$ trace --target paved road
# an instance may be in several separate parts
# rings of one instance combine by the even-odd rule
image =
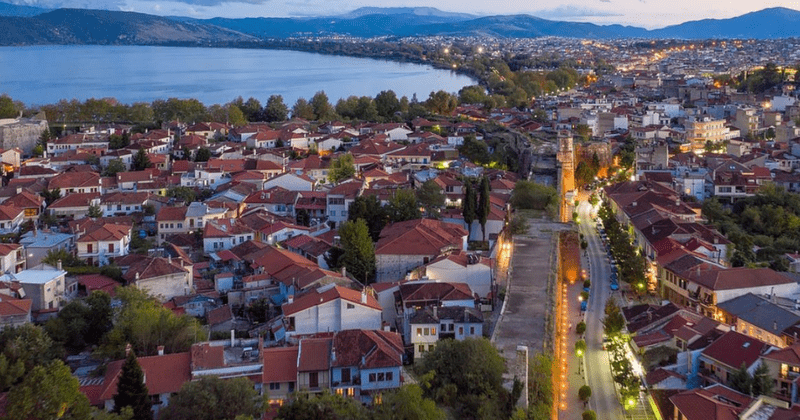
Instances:
[[[590,207],[587,202],[583,201],[578,209],[581,222],[579,229],[589,243],[588,252],[588,258],[584,257],[584,263],[588,262],[589,271],[591,282],[591,289],[585,321],[587,325],[586,335],[587,351],[585,359],[588,384],[592,390],[592,395],[589,408],[593,409],[597,414],[598,419],[610,420],[623,419],[624,415],[615,390],[607,352],[602,349],[602,341],[603,327],[601,320],[604,316],[604,309],[607,299],[611,296],[610,283],[611,269],[605,249],[594,227],[596,223],[590,217]]]

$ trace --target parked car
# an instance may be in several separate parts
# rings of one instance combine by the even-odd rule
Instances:
[[[612,281],[610,287],[612,291],[617,291],[619,288],[618,283],[616,281]]]
[[[580,305],[581,311],[586,311],[587,309],[587,304],[588,302],[584,300],[585,301],[581,301]]]

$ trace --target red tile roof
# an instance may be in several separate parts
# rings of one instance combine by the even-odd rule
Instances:
[[[315,306],[339,299],[345,300],[350,302],[380,311],[383,309],[375,298],[369,294],[366,294],[366,302],[362,304],[362,292],[339,286],[333,286],[320,293],[317,289],[313,289],[301,296],[294,299],[294,302],[284,304],[282,308],[285,316],[289,316]]]
[[[5,203],[2,205],[0,205],[0,220],[12,220],[18,217],[24,210],[20,208],[10,205],[6,205]]]
[[[157,215],[157,221],[184,221],[186,217],[186,214],[188,207],[184,206],[178,207],[162,207]]]
[[[213,326],[218,325],[233,319],[233,316],[231,308],[229,305],[224,305],[220,307],[209,311],[206,315],[207,322],[209,326]]]
[[[796,282],[792,279],[777,272],[769,268],[759,268],[757,269],[742,267],[735,268],[714,270],[700,270],[699,274],[695,271],[690,270],[688,273],[688,279],[701,285],[711,290],[726,290],[755,287],[771,286]]]
[[[183,384],[191,380],[190,353],[186,352],[157,356],[138,357],[138,361],[145,376],[145,383],[150,395],[178,392]],[[117,385],[122,366],[126,360],[117,360],[108,364],[103,384],[103,391],[100,396],[99,401],[112,400],[117,391]]]
[[[308,338],[300,341],[298,353],[297,371],[301,372],[320,371],[326,371],[330,369],[330,353],[332,342],[332,338]]]
[[[381,231],[380,238],[376,244],[375,249],[375,254],[392,255],[423,255],[427,256],[438,255],[450,249],[462,249],[463,238],[469,234],[464,228],[456,224],[430,219],[417,219],[392,224],[387,226]]]
[[[745,335],[735,331],[729,331],[723,335],[702,351],[702,355],[715,360],[723,364],[732,371],[738,369],[743,363],[748,367],[752,366],[765,351],[770,348],[770,345],[759,340]]]
[[[396,333],[379,330],[344,330],[336,333],[333,340],[333,347],[335,358],[332,363],[333,367],[357,366],[364,369],[400,366],[402,364],[403,344],[401,336]]]
[[[10,296],[0,295],[0,317],[21,316],[29,315],[31,313],[32,303],[32,299],[18,299]]]
[[[695,389],[683,392],[669,398],[670,400],[683,416],[687,420],[739,420],[739,414],[747,408],[752,400],[749,396],[744,395],[730,389],[720,386],[714,386],[706,389]]]
[[[47,209],[56,208],[90,207],[92,200],[99,198],[100,194],[98,193],[70,193],[65,196],[55,201],[48,206]]]
[[[115,287],[122,285],[111,278],[101,274],[88,274],[77,276],[79,284],[84,286],[86,289],[87,295],[96,290],[101,290],[107,292],[113,297],[115,294]]]
[[[297,373],[299,346],[289,347],[267,348],[263,349],[263,356],[264,366],[262,379],[262,383],[297,382]]]
[[[180,263],[175,261],[169,262],[167,259],[159,257],[153,258],[148,257],[131,264],[127,271],[123,274],[123,278],[129,283],[133,283],[138,280],[144,280],[174,274],[181,274],[190,272],[185,268],[181,267]],[[139,277],[137,278],[137,273]]]

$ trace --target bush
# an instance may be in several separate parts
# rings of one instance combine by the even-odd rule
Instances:
[[[597,418],[597,416],[595,412],[591,410],[587,410],[582,413],[582,420],[596,420]]]
[[[582,321],[578,323],[576,327],[576,333],[580,335],[581,334],[583,334],[586,330],[586,323]]]

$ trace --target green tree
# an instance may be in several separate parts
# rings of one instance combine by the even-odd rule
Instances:
[[[482,104],[486,101],[487,97],[486,91],[484,87],[479,85],[470,85],[462,88],[459,92],[459,103],[464,104]]]
[[[124,162],[120,159],[112,159],[108,164],[101,175],[106,176],[114,177],[117,173],[127,171]]]
[[[125,132],[120,135],[115,134],[110,136],[109,145],[109,149],[113,149],[115,150],[120,149],[126,147],[130,144],[130,138],[129,133]]]
[[[753,380],[748,371],[745,363],[743,362],[741,366],[735,371],[731,374],[728,381],[728,385],[732,388],[738,391],[747,395],[751,395],[753,390]]]
[[[367,224],[370,236],[373,242],[377,242],[380,237],[381,232],[389,220],[387,211],[375,195],[363,195],[355,198],[348,208],[348,220],[353,221],[360,219],[364,220]]]
[[[328,121],[336,118],[336,113],[327,96],[324,91],[319,91],[314,95],[310,101],[314,116],[317,121]]]
[[[79,389],[79,382],[71,373],[70,369],[59,360],[54,360],[45,364],[34,367],[21,383],[10,390],[7,397],[6,414],[8,419],[45,420],[69,419],[80,420],[90,418],[91,409],[88,399]]]
[[[122,305],[115,315],[115,321],[113,329],[107,334],[99,350],[100,354],[107,357],[118,358],[123,356],[126,344],[130,343],[136,353],[142,355],[157,355],[157,347],[163,344],[166,353],[174,353],[188,351],[193,343],[206,336],[197,320],[191,316],[183,315],[176,315],[170,310],[161,305],[158,300],[139,289],[133,286],[117,287],[116,296],[121,300]]]
[[[431,92],[424,105],[427,110],[432,113],[442,115],[449,115],[454,110],[458,103],[458,99],[449,93],[442,90],[435,92]]]
[[[205,120],[207,117],[207,111],[205,106],[198,99],[184,99],[170,98],[166,100],[154,100],[151,106],[155,119],[159,121],[173,121],[175,120],[192,123]]]
[[[431,179],[424,182],[416,192],[417,200],[420,204],[426,210],[426,214],[431,215],[437,215],[439,210],[445,205],[445,197],[440,186],[432,179]]]
[[[430,373],[425,375],[426,394],[439,403],[454,408],[457,418],[508,418],[511,414],[510,408],[517,401],[510,401],[511,395],[503,386],[503,374],[505,370],[505,361],[486,338],[468,338],[462,341],[452,340],[441,340],[433,350],[426,353],[420,364],[420,371]]]
[[[521,180],[516,183],[512,193],[511,202],[512,206],[517,209],[529,209],[544,210],[549,206],[557,203],[557,193],[554,188],[542,185],[529,181]]]
[[[534,416],[530,417],[537,420],[541,419],[544,420],[551,418],[550,414],[553,406],[553,359],[551,354],[540,353],[529,359],[529,400],[532,405],[528,412]]]
[[[56,267],[59,261],[61,261],[63,267],[75,267],[84,266],[85,262],[70,252],[63,248],[49,250],[45,256],[41,261],[46,264]]]
[[[90,218],[95,218],[102,217],[103,214],[101,209],[99,205],[90,205],[87,212],[87,216]]]
[[[578,395],[579,399],[584,402],[588,401],[592,394],[592,390],[591,389],[588,385],[584,385],[579,388]]]
[[[465,197],[462,203],[462,214],[466,227],[468,231],[471,229],[472,223],[475,219],[477,215],[477,199],[475,190],[472,186],[471,182],[465,182]]]
[[[298,98],[292,108],[292,118],[301,118],[307,120],[315,120],[314,108],[306,99],[302,98]]]
[[[391,89],[387,91],[381,91],[375,98],[375,103],[377,114],[384,119],[390,120],[394,118],[395,114],[401,111],[401,105],[396,95]]]
[[[463,144],[458,147],[459,154],[465,157],[474,163],[479,164],[483,164],[488,163],[489,159],[488,145],[483,141],[477,140],[474,135],[465,136]]]
[[[393,195],[390,199],[386,209],[390,222],[398,222],[417,219],[421,218],[421,214],[416,196],[412,190],[400,189],[396,189]]]
[[[584,321],[580,321],[576,326],[576,332],[577,334],[582,335],[586,330],[586,324]]]
[[[477,206],[476,210],[477,218],[481,226],[482,236],[482,240],[486,242],[485,227],[491,209],[490,186],[488,178],[484,175],[481,179],[479,187],[480,188]]]
[[[242,98],[238,97],[234,102],[234,103],[242,112],[247,121],[253,122],[263,120],[263,109],[259,100],[255,98],[250,97],[246,102],[242,103]]]
[[[447,417],[444,412],[438,408],[433,400],[424,397],[422,388],[416,384],[407,384],[394,391],[384,394],[382,403],[373,407],[372,420],[443,420]]]
[[[271,95],[268,99],[264,111],[264,119],[268,122],[272,122],[285,121],[288,116],[289,109],[284,103],[281,95]]]
[[[328,178],[330,183],[336,184],[351,177],[355,174],[354,158],[352,154],[347,153],[339,156],[331,162]]]
[[[10,96],[6,94],[2,94],[0,97],[0,118],[18,118],[20,111],[25,107],[21,107],[19,103],[14,101]]]
[[[152,165],[148,155],[144,148],[140,148],[134,156],[132,160],[132,171],[141,171],[148,168]]]
[[[296,215],[295,222],[300,226],[306,226],[306,227],[310,226],[311,218],[310,214],[309,214],[308,210],[304,209],[297,209],[296,211]]]
[[[369,232],[366,222],[362,219],[356,219],[358,220],[343,222],[339,229],[339,234],[344,252],[341,258],[342,264],[353,277],[357,280],[367,284],[371,282],[375,275],[376,263],[374,247]]]
[[[324,391],[320,394],[308,394],[306,393],[296,394],[290,403],[282,405],[279,409],[276,418],[278,420],[317,420],[321,419],[340,420],[367,420],[369,417],[367,410],[358,402],[354,399]]]
[[[258,395],[249,379],[243,377],[223,380],[217,377],[204,377],[197,381],[185,382],[179,392],[170,398],[169,405],[160,412],[159,419],[164,420],[233,420],[240,416],[249,416],[259,419],[260,409],[258,402]]]
[[[197,151],[195,157],[195,162],[207,162],[211,157],[211,153],[210,149],[204,147],[200,147]]]
[[[582,413],[582,420],[596,420],[597,418],[596,412],[595,412],[592,410],[587,410]]]
[[[31,324],[24,324],[18,327],[7,327],[0,331],[0,376],[1,392],[6,390],[26,376],[37,366],[41,366],[61,356],[61,352],[57,345],[48,335],[42,327]]]
[[[195,201],[197,197],[196,192],[192,188],[183,186],[175,186],[167,189],[166,196],[169,197],[173,197],[182,201],[188,204]]]
[[[131,407],[133,411],[133,420],[152,420],[153,416],[151,410],[152,404],[149,397],[149,393],[144,378],[144,374],[133,351],[130,351],[122,367],[117,385],[117,391],[113,397],[115,412],[119,413],[125,407]]]
[[[762,361],[753,373],[752,378],[752,395],[755,396],[763,395],[768,396],[772,396],[774,385],[768,366]]]
[[[342,258],[344,251],[342,248],[334,246],[329,249],[325,254],[324,257],[326,263],[331,270],[339,270],[342,266]]]
[[[52,204],[55,201],[61,198],[61,193],[60,188],[57,187],[49,190],[44,188],[40,194],[45,201],[45,204],[48,206]]]

